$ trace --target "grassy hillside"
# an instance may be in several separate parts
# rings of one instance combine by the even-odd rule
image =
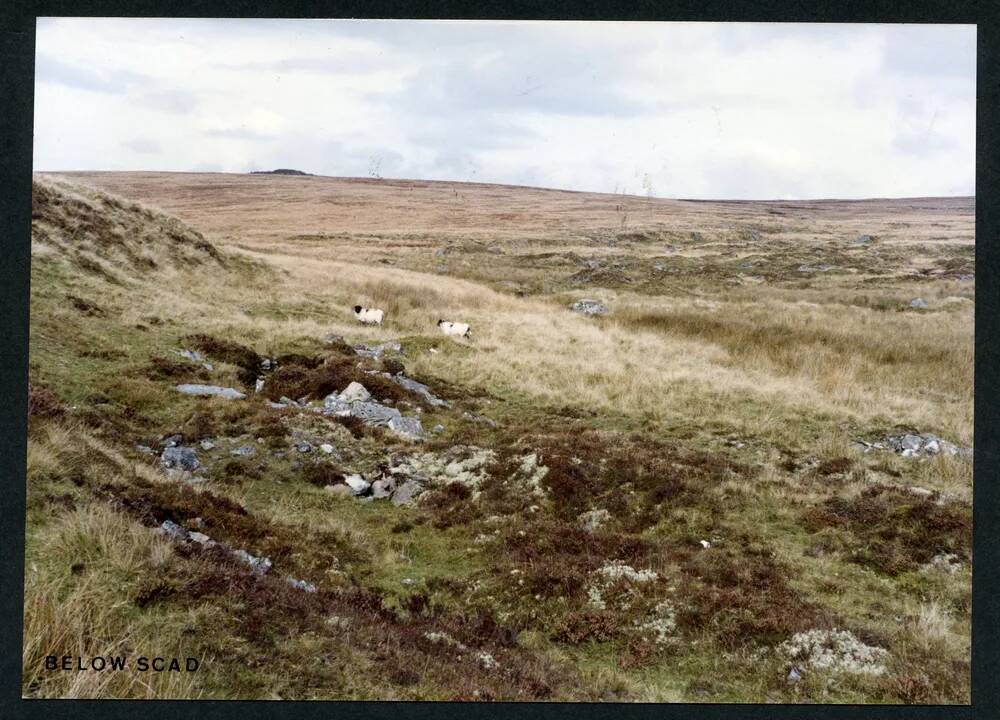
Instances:
[[[34,192],[24,694],[35,697],[151,697],[968,703],[972,467],[964,454],[904,457],[888,448],[863,453],[858,445],[911,431],[968,447],[972,440],[973,216],[969,200],[870,201],[859,203],[699,203],[491,186],[288,177],[111,173],[36,177]],[[355,381],[423,426],[423,440],[279,401],[313,403]],[[195,674],[45,673],[44,655],[124,653],[202,657]],[[330,491],[353,472],[367,479],[417,477],[424,491],[411,506]],[[201,466],[192,474],[165,467],[159,457],[171,443],[194,450]],[[219,384],[247,394],[238,401],[181,394],[177,383]],[[386,310],[383,328],[359,327],[350,312],[355,303]],[[472,323],[472,340],[445,339],[434,325],[439,317]],[[166,520],[223,544],[213,547],[155,532]],[[602,301],[611,312],[591,318],[568,310],[581,297]],[[228,551],[239,549],[274,563],[258,577]],[[386,376],[401,371],[448,404],[437,404]],[[370,358],[353,346],[400,343]]]

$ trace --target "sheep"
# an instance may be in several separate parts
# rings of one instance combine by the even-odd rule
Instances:
[[[445,335],[469,338],[470,336],[471,329],[469,325],[465,323],[456,323],[439,319],[437,324]]]
[[[383,310],[367,308],[357,305],[353,309],[357,320],[363,324],[367,324],[382,325],[384,314]]]

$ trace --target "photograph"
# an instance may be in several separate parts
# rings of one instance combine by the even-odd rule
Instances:
[[[27,413],[21,698],[28,699],[423,701],[447,702],[966,705],[972,703],[973,375],[975,353],[977,25],[965,24],[508,20],[39,17],[35,23],[31,203]]]

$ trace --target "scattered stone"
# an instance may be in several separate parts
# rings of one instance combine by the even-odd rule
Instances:
[[[437,397],[431,393],[429,387],[419,382],[400,374],[388,375],[389,378],[404,388],[421,396],[430,405],[436,407],[450,407],[450,403]]]
[[[273,564],[269,558],[263,557],[256,557],[242,549],[233,552],[233,556],[250,566],[251,570],[256,574],[261,575],[265,575],[271,568]]]
[[[609,511],[605,509],[594,509],[581,514],[577,517],[582,523],[585,530],[590,533],[594,532],[611,519],[611,515]]]
[[[761,233],[757,230],[751,230],[750,235],[750,240],[755,243],[761,241],[762,237]]]
[[[573,303],[570,307],[572,311],[589,316],[600,315],[604,315],[610,312],[609,308],[596,300],[590,299],[582,299]]]
[[[711,548],[711,543],[708,541],[703,539],[699,541],[699,542],[703,549],[707,549]]]
[[[343,402],[367,402],[371,397],[370,392],[361,384],[357,382],[352,382],[339,394],[339,399]]]
[[[164,466],[168,468],[176,468],[187,471],[193,471],[199,468],[201,465],[194,450],[190,448],[170,446],[165,449],[161,455],[161,461]]]
[[[498,427],[498,423],[494,420],[486,416],[472,413],[465,411],[463,413],[463,417],[477,423],[486,425],[492,428]]]
[[[174,447],[180,445],[183,441],[183,435],[170,435],[172,436],[167,436],[162,439],[162,443],[163,447]]]
[[[255,448],[251,445],[243,445],[231,451],[231,455],[239,457],[249,457],[255,455]]]
[[[336,334],[330,333],[323,337],[323,342],[328,345],[332,345],[347,344],[343,336]]]
[[[335,449],[333,445],[327,443],[319,444],[319,450],[325,454],[332,454]]]
[[[909,307],[919,309],[925,309],[929,307],[928,302],[924,299],[919,297],[914,299],[909,302]]]
[[[317,590],[316,586],[308,582],[287,576],[286,581],[291,586],[309,593],[315,593]]]
[[[196,384],[182,384],[175,386],[175,389],[185,394],[201,396],[214,396],[221,397],[228,400],[241,399],[245,399],[247,395],[232,388],[208,385]]]
[[[296,401],[286,396],[281,396],[279,402],[278,407],[300,407],[300,404]]]
[[[161,533],[178,540],[187,540],[188,533],[184,528],[169,520],[164,520],[160,527]]]
[[[417,582],[413,579],[408,577],[401,580],[401,584],[408,586],[412,586]]]
[[[972,274],[960,274],[957,279],[960,281],[973,281],[976,275]]]
[[[431,431],[436,434],[438,434],[444,431],[445,429],[443,425],[441,424],[437,424],[432,427]]]
[[[262,358],[259,364],[261,370],[268,371],[276,367],[276,362],[271,359],[267,358]]]
[[[866,234],[862,234],[857,237],[855,241],[856,244],[871,244],[874,240],[873,236]]]
[[[205,439],[200,442],[200,446],[202,449],[207,451],[212,449],[216,446],[211,440]]]
[[[260,393],[263,391],[265,384],[264,378],[257,378],[255,385],[255,393]]]
[[[942,553],[934,556],[928,564],[923,567],[927,569],[939,570],[950,573],[956,572],[961,566],[961,560],[957,555],[950,553]]]
[[[312,452],[313,447],[309,442],[305,441],[300,441],[295,444],[295,447],[298,452],[303,454]]]
[[[950,456],[971,457],[973,448],[961,448],[950,442],[931,434],[920,435],[907,433],[900,435],[886,437],[885,442],[889,449],[905,457],[919,457],[923,455],[935,455],[942,454]],[[883,445],[879,443],[874,444],[862,443],[868,448],[884,449]]]
[[[194,542],[206,547],[213,547],[216,543],[208,536],[200,532],[193,531],[188,534],[188,538]]]
[[[796,684],[802,679],[802,675],[796,667],[793,667],[789,672],[787,678],[787,684]]]
[[[375,346],[370,346],[363,344],[359,344],[354,346],[355,353],[360,356],[373,359],[380,359],[381,355],[387,352],[402,354],[402,346],[398,343],[390,342]]]

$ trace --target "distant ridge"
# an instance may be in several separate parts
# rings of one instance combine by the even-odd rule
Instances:
[[[294,169],[280,168],[275,170],[265,171],[251,171],[251,174],[275,174],[282,175],[305,176],[312,176],[313,174]]]

